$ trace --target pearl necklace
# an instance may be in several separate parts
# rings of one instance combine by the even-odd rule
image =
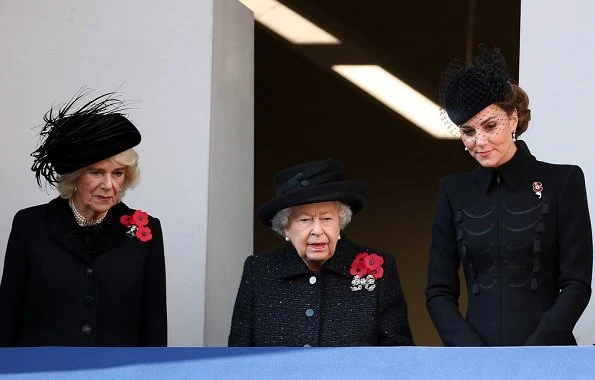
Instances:
[[[107,212],[104,213],[102,217],[96,220],[90,220],[79,213],[75,206],[72,198],[70,198],[69,201],[69,205],[72,211],[75,218],[77,224],[80,226],[84,227],[97,225],[101,223],[104,219],[107,214]]]

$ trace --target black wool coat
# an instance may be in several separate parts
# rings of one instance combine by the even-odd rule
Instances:
[[[448,177],[441,182],[432,234],[426,298],[429,313],[445,345],[451,346],[569,345],[577,344],[572,331],[590,299],[593,251],[591,227],[583,173],[578,166],[551,164],[535,160],[524,142],[518,141],[517,151],[511,160],[498,169],[481,167],[470,173]],[[459,310],[459,282],[458,271],[462,262],[469,298],[467,316],[463,317]]]
[[[246,260],[233,314],[228,346],[333,346],[412,345],[413,341],[407,318],[407,310],[394,257],[353,243],[344,237],[338,242],[334,255],[327,261],[319,272],[310,272],[290,242],[279,248],[256,256],[249,256]],[[384,275],[375,281],[377,286],[373,291],[364,290],[352,291],[350,287],[353,277],[349,272],[356,255],[362,252],[376,253],[384,258]]]
[[[8,243],[0,291],[0,346],[165,346],[167,342],[167,325],[164,252],[161,227],[158,219],[150,217],[147,226],[152,230],[152,239],[146,242],[126,235],[127,229],[120,221],[121,215],[131,215],[134,211],[122,203],[112,207],[101,224],[93,231],[85,233],[76,223],[67,201],[57,198],[46,204],[21,210],[15,215]]]

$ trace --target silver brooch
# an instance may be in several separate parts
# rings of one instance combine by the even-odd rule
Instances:
[[[136,234],[138,227],[135,225],[130,225],[128,228],[127,233],[126,231],[127,236],[131,238],[136,236]]]
[[[351,282],[351,290],[354,291],[359,291],[363,289],[365,289],[369,291],[373,291],[376,287],[375,280],[373,275],[370,274],[365,277],[361,278],[360,277],[359,275],[354,276],[354,277]]]

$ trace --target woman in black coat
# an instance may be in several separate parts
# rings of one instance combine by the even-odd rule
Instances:
[[[396,264],[393,256],[353,243],[340,233],[365,203],[367,186],[361,182],[343,181],[343,164],[337,161],[325,160],[292,167],[277,174],[274,179],[278,196],[264,204],[257,213],[261,221],[286,238],[286,243],[280,247],[246,259],[233,314],[229,346],[355,346],[378,345],[412,345],[413,341],[407,318],[406,304],[401,288]]]
[[[7,247],[0,291],[0,346],[166,346],[167,330],[164,253],[160,221],[139,210],[134,210],[119,202],[125,191],[136,184],[139,178],[138,155],[132,148],[140,142],[141,136],[135,126],[121,114],[122,104],[109,93],[93,100],[75,112],[71,112],[80,95],[56,113],[50,111],[45,118],[46,124],[41,133],[44,142],[33,154],[35,162],[32,168],[40,185],[43,176],[62,195],[46,204],[21,210],[15,215]]]
[[[592,253],[592,238],[583,171],[576,165],[557,165],[536,160],[524,142],[515,140],[527,129],[530,118],[527,95],[521,88],[510,82],[504,59],[498,50],[484,52],[470,68],[452,64],[446,71],[441,91],[441,99],[448,116],[459,130],[465,149],[481,166],[472,172],[448,177],[441,181],[432,235],[426,297],[429,313],[445,345],[452,346],[571,345],[576,345],[572,330],[588,303],[591,291]],[[468,295],[468,310],[465,318],[459,311],[459,283],[458,270],[463,265]]]

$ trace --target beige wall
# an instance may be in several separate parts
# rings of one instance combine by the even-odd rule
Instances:
[[[210,130],[208,218],[206,270],[206,295],[204,337],[204,346],[227,346],[231,317],[245,257],[249,254],[253,239],[252,218],[253,189],[254,91],[253,71],[254,43],[254,22],[252,12],[235,0],[218,0],[214,2],[213,39],[213,55],[211,105],[211,126]]]
[[[28,154],[34,150],[43,114],[52,106],[66,101],[84,85],[99,93],[120,90],[124,99],[131,100],[130,117],[144,137],[138,149],[141,158],[142,180],[138,187],[126,194],[124,201],[133,208],[142,208],[160,219],[163,228],[166,260],[169,344],[175,346],[226,345],[233,304],[243,260],[252,245],[252,182],[253,16],[237,0],[174,0],[161,2],[137,0],[74,1],[68,0],[42,1],[0,0],[0,45],[2,49],[0,64],[0,127],[3,131],[0,155],[0,183],[4,184],[0,198],[0,272],[3,268],[5,249],[13,216],[18,209],[46,202],[58,194],[50,188],[47,194],[38,188],[30,168],[32,161]]]
[[[595,51],[593,47],[593,37],[595,33],[595,3],[591,0],[570,0],[563,3],[554,0],[526,1],[522,1],[520,74],[521,83],[531,96],[532,124],[527,133],[527,140],[532,151],[539,159],[550,162],[575,164],[580,166],[584,172],[592,225],[595,225],[595,156],[593,152],[593,141],[595,137],[593,126],[593,85],[595,81]],[[591,301],[574,329],[574,334],[579,345],[595,345],[595,297],[591,295]]]

